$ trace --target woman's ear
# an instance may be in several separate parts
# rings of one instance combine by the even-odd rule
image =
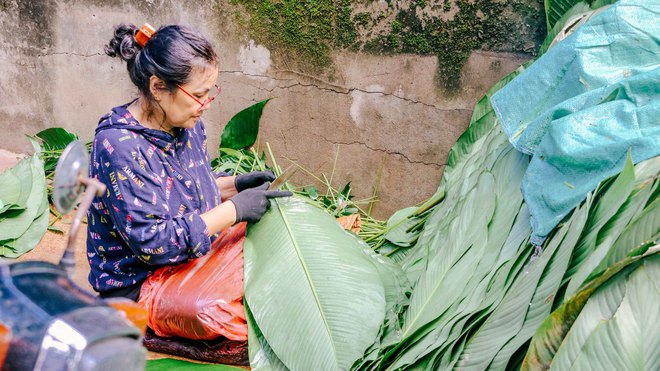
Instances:
[[[153,75],[150,78],[150,91],[152,95],[156,101],[160,101],[162,97],[162,94],[167,91],[165,82],[159,78]]]

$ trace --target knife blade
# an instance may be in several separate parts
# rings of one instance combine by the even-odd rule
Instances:
[[[280,188],[283,184],[289,180],[298,169],[298,167],[294,164],[292,164],[283,171],[271,184],[268,189],[269,190],[275,190]]]

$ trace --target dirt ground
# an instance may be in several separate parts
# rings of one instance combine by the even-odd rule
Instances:
[[[57,264],[62,256],[68,241],[69,235],[69,231],[71,226],[70,221],[73,216],[73,212],[62,219],[55,222],[53,226],[65,231],[60,233],[48,230],[38,245],[32,250],[23,255],[16,260],[20,261],[30,261],[34,260],[45,261]],[[76,249],[75,255],[76,261],[76,265],[73,280],[76,284],[88,291],[94,293],[92,288],[87,279],[90,269],[86,257],[86,226],[84,223],[74,241]],[[51,214],[51,221],[55,218]]]

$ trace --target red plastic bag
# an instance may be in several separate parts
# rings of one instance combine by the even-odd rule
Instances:
[[[148,326],[159,336],[175,336],[198,340],[208,340],[223,336],[231,340],[247,341],[247,327],[243,302],[243,243],[245,238],[246,224],[240,223],[223,231],[220,237],[215,240],[208,254],[202,257],[181,265],[164,267],[157,270],[142,286],[139,301],[149,312]]]

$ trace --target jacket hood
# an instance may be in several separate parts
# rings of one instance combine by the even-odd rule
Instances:
[[[164,131],[147,128],[141,125],[133,115],[129,112],[128,107],[133,101],[130,102],[113,108],[111,112],[105,115],[101,118],[95,131],[97,134],[102,131],[109,130],[127,130],[141,135],[158,147],[165,150],[169,150],[177,140],[184,142],[188,134],[186,129],[175,128],[176,137]]]

